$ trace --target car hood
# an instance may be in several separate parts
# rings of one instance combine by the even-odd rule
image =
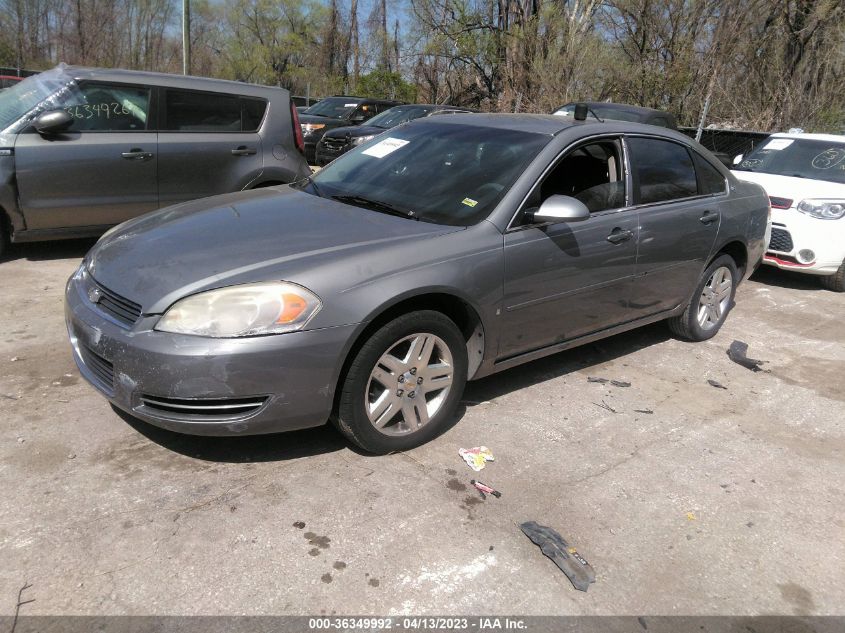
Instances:
[[[344,275],[344,260],[385,247],[394,247],[406,241],[418,248],[420,239],[456,231],[462,228],[414,221],[340,203],[283,186],[211,197],[167,208],[124,223],[105,235],[87,256],[89,272],[99,284],[141,305],[144,314],[160,314],[179,298],[204,290],[242,283],[277,280],[299,281],[311,267],[336,265],[335,277]]]
[[[324,116],[300,114],[298,117],[300,124],[313,123],[323,124],[329,127],[349,126],[349,122],[344,119],[338,119]]]
[[[387,131],[387,128],[378,127],[378,126],[363,125],[359,126],[347,126],[334,129],[326,133],[326,136],[330,138],[359,137],[377,135]]]
[[[826,181],[757,172],[734,170],[732,172],[738,179],[755,183],[763,187],[769,196],[780,197],[793,200],[792,206],[796,206],[801,200],[808,198],[845,198],[845,184]]]

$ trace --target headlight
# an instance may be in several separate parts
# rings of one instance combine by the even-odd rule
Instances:
[[[323,128],[327,125],[323,124],[309,123],[302,123],[301,126],[302,132],[306,134]]]
[[[373,139],[377,135],[367,135],[369,136],[353,137],[350,139],[351,145],[360,145],[365,143]]]
[[[168,309],[154,328],[159,331],[218,338],[251,336],[289,332],[301,329],[321,308],[321,300],[308,290],[295,284],[285,282],[238,285],[200,293],[180,300]]]
[[[819,219],[833,220],[842,218],[845,214],[845,200],[833,200],[807,199],[801,201],[797,206],[798,211]]]

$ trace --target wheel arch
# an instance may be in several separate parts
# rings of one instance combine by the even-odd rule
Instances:
[[[390,321],[404,314],[420,310],[432,310],[442,313],[453,321],[461,332],[467,344],[468,380],[477,372],[485,356],[486,340],[484,323],[479,312],[471,302],[456,293],[440,289],[430,289],[410,295],[401,295],[373,310],[355,334],[351,343],[345,352],[342,363],[334,384],[334,402],[333,411],[337,410],[339,387],[345,378],[349,367],[360,349],[373,333]]]
[[[748,260],[748,249],[746,244],[740,239],[732,239],[723,244],[718,250],[716,250],[704,268],[705,270],[714,261],[722,255],[728,255],[733,259],[736,264],[737,268],[740,272],[739,279],[740,281],[744,279],[747,272]]]

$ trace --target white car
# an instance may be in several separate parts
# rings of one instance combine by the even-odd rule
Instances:
[[[839,135],[792,133],[779,133],[771,136],[749,155],[736,158],[734,172],[738,178],[761,185],[769,195],[772,208],[772,233],[763,262],[781,268],[820,276],[821,283],[830,290],[845,292],[845,188],[845,136]]]

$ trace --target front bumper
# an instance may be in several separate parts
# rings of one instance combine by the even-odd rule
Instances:
[[[823,220],[811,217],[792,208],[788,209],[772,209],[772,235],[763,260],[764,264],[784,269],[819,275],[830,275],[836,273],[845,258],[845,219],[835,220]],[[810,259],[799,259],[799,253],[810,249],[815,255]]]
[[[326,165],[340,156],[352,149],[353,145],[349,143],[342,142],[330,143],[326,143],[326,136],[316,145],[315,164],[321,166]]]
[[[75,276],[66,285],[65,316],[74,359],[82,375],[114,405],[153,425],[182,433],[201,435],[243,435],[280,432],[318,426],[326,422],[331,411],[335,387],[346,348],[355,329],[354,325],[269,336],[234,339],[215,339],[158,332],[152,329],[159,317],[142,316],[131,328],[120,325],[88,300],[84,281]]]

